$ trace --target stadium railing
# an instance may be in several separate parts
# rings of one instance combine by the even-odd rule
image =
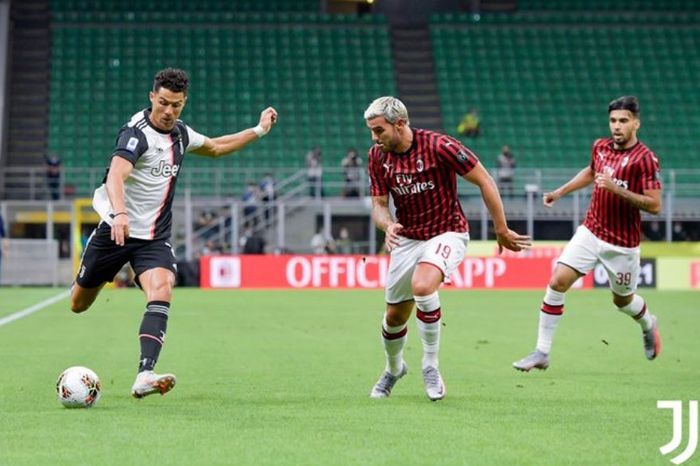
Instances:
[[[185,189],[189,190],[192,196],[215,197],[240,197],[247,182],[258,183],[267,173],[272,173],[276,181],[278,196],[286,195],[293,196],[305,194],[309,188],[306,184],[305,168],[297,167],[204,167],[188,167],[181,172],[176,195],[182,196]],[[46,171],[44,167],[30,166],[14,166],[5,168],[4,186],[0,187],[1,198],[23,200],[43,200],[49,198],[49,191],[46,180]],[[91,197],[93,192],[102,182],[105,172],[103,167],[67,167],[63,169],[59,190],[62,198]],[[526,194],[526,186],[534,184],[546,190],[553,189],[570,179],[581,167],[567,168],[517,168],[514,183],[514,192],[522,196]],[[663,168],[662,173],[664,190],[672,192],[675,197],[700,197],[700,169],[680,168]],[[328,196],[340,196],[344,185],[342,168],[323,166],[323,187]],[[467,184],[459,183],[458,188],[461,195],[468,195],[472,191]],[[495,168],[487,167],[495,178],[496,174]],[[66,179],[78,181],[67,183]]]

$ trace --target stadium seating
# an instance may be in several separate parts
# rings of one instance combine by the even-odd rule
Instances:
[[[543,10],[576,11],[628,11],[632,12],[649,11],[679,11],[700,10],[700,1],[696,0],[626,0],[623,2],[617,2],[606,0],[559,0],[555,1],[547,0],[518,0],[517,4],[519,9],[543,11]]]
[[[362,117],[367,104],[376,96],[395,93],[387,26],[384,20],[303,13],[247,13],[245,17],[256,17],[259,25],[251,26],[238,15],[233,15],[230,22],[204,26],[205,22],[171,17],[169,13],[151,12],[163,16],[161,21],[183,20],[176,32],[162,23],[114,24],[109,13],[87,10],[82,13],[74,12],[53,23],[49,149],[60,154],[66,167],[100,167],[105,165],[119,128],[135,112],[149,105],[147,98],[154,72],[168,65],[188,70],[191,78],[189,102],[182,116],[192,127],[208,135],[214,136],[254,126],[263,107],[274,105],[280,113],[279,125],[262,143],[253,145],[235,156],[216,162],[241,168],[240,176],[245,177],[245,168],[304,166],[304,153],[314,145],[321,146],[325,166],[338,167],[347,147],[354,146],[364,152],[371,142]],[[188,167],[211,166],[211,161],[192,156],[186,161]],[[82,180],[66,180],[81,188]],[[244,180],[230,180],[242,189]],[[86,14],[94,15],[86,22],[82,22]]]
[[[448,131],[453,133],[462,115],[471,107],[476,107],[481,115],[483,135],[479,138],[464,140],[482,155],[487,165],[492,167],[502,144],[511,144],[520,167],[575,167],[586,163],[591,142],[596,137],[608,134],[605,116],[608,102],[615,97],[628,94],[639,95],[642,107],[642,127],[639,137],[658,153],[664,167],[694,168],[700,165],[700,148],[695,133],[700,121],[700,95],[696,91],[700,65],[700,31],[697,13],[659,12],[657,21],[645,13],[634,16],[629,13],[609,14],[599,12],[580,15],[565,12],[482,15],[453,14],[434,16],[430,24],[444,122]],[[614,19],[625,17],[624,25]]]
[[[211,0],[199,0],[195,3],[190,0],[170,0],[167,5],[157,2],[145,2],[138,0],[62,0],[51,2],[52,13],[81,12],[96,12],[100,13],[119,12],[133,12],[138,14],[164,11],[175,12],[183,21],[194,9],[198,12],[293,12],[318,12],[319,0]]]

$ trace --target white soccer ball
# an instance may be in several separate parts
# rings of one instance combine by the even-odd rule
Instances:
[[[76,366],[66,369],[59,377],[56,384],[57,398],[66,408],[89,408],[94,406],[99,401],[101,394],[101,383],[96,373],[90,369],[80,366]]]

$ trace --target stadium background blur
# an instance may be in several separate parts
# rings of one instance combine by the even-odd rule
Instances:
[[[649,254],[657,257],[667,253],[690,260],[686,281],[694,288],[693,267],[700,230],[700,118],[697,82],[700,75],[700,0],[561,0],[430,0],[422,1],[214,0],[159,2],[96,0],[0,1],[0,209],[10,241],[0,284],[69,284],[85,238],[97,220],[87,200],[101,180],[119,127],[136,111],[148,105],[147,95],[154,73],[167,65],[187,70],[192,81],[184,121],[210,137],[254,125],[259,110],[271,104],[279,110],[280,122],[270,136],[233,156],[215,161],[189,156],[179,176],[173,243],[181,260],[181,284],[198,284],[199,256],[247,252],[312,254],[312,237],[319,232],[324,252],[362,254],[381,253],[381,234],[371,226],[364,170],[370,138],[361,114],[369,102],[379,95],[396,95],[408,105],[412,126],[444,131],[473,148],[496,178],[496,159],[502,145],[510,145],[516,158],[514,195],[504,200],[513,227],[531,233],[537,241],[567,241],[584,214],[590,190],[568,198],[552,211],[541,208],[540,194],[555,187],[588,163],[591,141],[608,134],[605,106],[612,97],[638,95],[642,108],[640,138],[660,156],[664,185],[664,211],[659,217],[643,216],[646,238],[663,243]],[[460,192],[475,240],[491,240],[486,212],[476,191],[460,182]],[[357,149],[363,162],[360,197],[346,197],[342,160],[349,148]],[[322,190],[310,188],[306,154],[315,148],[322,154]],[[478,109],[481,133],[476,137],[459,136],[456,127],[470,108]],[[62,160],[54,198],[45,160],[53,154]],[[275,180],[275,202],[264,204],[261,181],[269,173]],[[39,259],[51,273],[27,273]]]

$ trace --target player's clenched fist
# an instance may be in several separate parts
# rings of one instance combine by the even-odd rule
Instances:
[[[548,207],[552,207],[555,202],[562,196],[558,195],[556,191],[553,192],[543,193],[543,202],[544,206]]]
[[[265,134],[270,131],[272,127],[277,121],[277,111],[273,107],[269,107],[264,110],[261,113],[259,125],[263,129]]]

